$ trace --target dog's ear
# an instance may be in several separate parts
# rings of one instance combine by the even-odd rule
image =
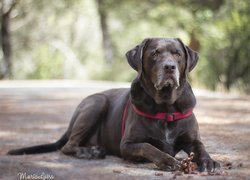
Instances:
[[[143,51],[145,46],[149,39],[145,39],[145,40],[134,48],[130,50],[126,53],[127,60],[129,64],[132,68],[138,72],[138,76],[139,78],[142,72],[142,65]]]
[[[187,74],[193,70],[197,63],[199,58],[198,53],[187,46],[185,45],[184,44],[178,37],[177,39],[182,45],[185,51],[187,60],[186,62],[185,73]]]
[[[188,71],[191,72],[193,70],[197,63],[199,58],[198,53],[187,46],[185,46],[185,48],[187,52],[188,56],[187,60],[188,64],[187,62]]]

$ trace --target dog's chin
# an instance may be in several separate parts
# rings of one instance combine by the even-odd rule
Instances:
[[[178,88],[179,86],[179,82],[174,78],[169,78],[165,80],[154,84],[154,86],[157,92],[164,91],[165,88],[165,90],[168,89],[173,89],[173,90]]]
[[[154,99],[157,104],[162,104],[164,103],[169,104],[173,104],[175,102],[176,98],[176,90],[179,86],[179,84],[176,80],[172,79],[168,79],[166,80],[158,85],[159,86],[155,85],[156,93]]]

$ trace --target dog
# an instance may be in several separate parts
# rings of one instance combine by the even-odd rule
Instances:
[[[186,45],[178,38],[148,38],[126,53],[127,61],[132,68],[137,71],[137,77],[132,81],[131,88],[113,89],[89,96],[80,103],[74,113],[68,128],[64,135],[56,143],[41,145],[8,151],[8,155],[14,155],[44,153],[60,150],[63,154],[74,156],[78,158],[104,158],[106,154],[118,156],[133,161],[148,161],[152,162],[161,170],[173,171],[179,169],[180,163],[174,156],[181,150],[189,154],[193,151],[195,155],[194,160],[197,164],[200,171],[214,171],[220,167],[220,164],[212,159],[206,151],[203,144],[200,139],[198,124],[193,111],[196,103],[196,99],[188,82],[188,75],[196,65],[198,60],[198,54]]]

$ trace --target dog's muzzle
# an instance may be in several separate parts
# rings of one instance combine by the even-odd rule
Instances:
[[[160,69],[157,74],[157,80],[154,85],[155,89],[158,91],[162,90],[165,87],[170,87],[176,89],[179,87],[179,81],[180,75],[178,67],[175,64],[171,63],[167,63],[167,64],[163,66],[164,67]]]

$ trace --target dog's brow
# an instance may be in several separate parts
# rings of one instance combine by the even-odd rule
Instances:
[[[176,49],[178,48],[174,45],[176,44],[170,43],[168,43],[164,46],[168,49]]]
[[[171,49],[173,52],[182,53],[183,51],[179,48],[175,47]]]
[[[162,51],[167,50],[171,52],[175,52],[182,53],[183,52],[180,48],[175,46],[172,44],[163,44],[165,45],[161,44],[153,48],[155,52],[155,50],[157,50],[161,52],[164,52]]]

